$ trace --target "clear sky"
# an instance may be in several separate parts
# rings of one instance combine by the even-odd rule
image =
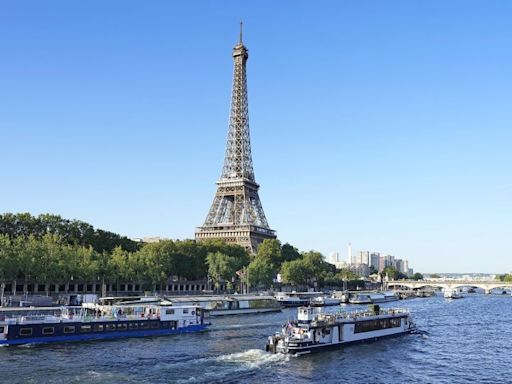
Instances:
[[[97,1],[44,1],[0,2],[0,212],[53,213],[86,221],[96,226],[132,237],[154,236],[193,238],[195,227],[202,224],[212,201],[223,162],[228,121],[232,71],[231,51],[238,38],[238,22],[244,19],[244,41],[249,50],[248,75],[251,132],[256,180],[261,184],[260,196],[270,225],[281,239],[303,250],[316,249],[327,255],[336,249],[345,260],[349,241],[355,250],[378,251],[409,259],[411,266],[422,272],[505,272],[512,271],[512,1],[380,1]]]

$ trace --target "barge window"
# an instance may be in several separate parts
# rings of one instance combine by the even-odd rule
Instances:
[[[127,329],[127,324],[125,323],[121,323],[120,325],[119,323],[117,328],[122,331]]]
[[[80,328],[80,332],[86,333],[91,332],[92,328],[91,330],[91,325],[82,325]]]
[[[156,321],[152,321],[151,324],[151,328],[159,328],[160,326],[159,322]]]
[[[75,326],[65,326],[64,329],[64,333],[75,333]]]
[[[96,332],[100,332],[104,330],[104,326],[101,324],[96,324],[98,325],[94,325],[94,331]]]
[[[21,337],[22,336],[28,336],[32,335],[32,328],[21,328],[19,333]]]
[[[183,309],[183,313],[186,314],[190,313],[189,312],[189,309]]]
[[[44,327],[42,330],[42,334],[45,335],[50,335],[54,334],[54,327]]]
[[[0,328],[0,333],[4,333],[4,329],[5,329],[2,325]]]
[[[138,329],[138,323],[130,323],[129,326],[130,329]]]
[[[167,315],[171,315],[175,313],[174,309],[166,309],[166,313]]]
[[[142,322],[140,325],[141,330],[142,329],[146,329],[149,328],[149,323],[145,322]]]
[[[105,326],[106,330],[114,330],[116,329],[116,325],[114,324],[106,324]]]

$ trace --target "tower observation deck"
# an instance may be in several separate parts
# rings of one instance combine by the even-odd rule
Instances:
[[[230,117],[225,158],[221,178],[217,182],[217,190],[212,204],[203,226],[197,228],[195,236],[197,241],[209,239],[221,239],[229,243],[240,244],[250,251],[255,252],[259,244],[265,239],[272,239],[277,238],[275,232],[269,228],[258,193],[259,186],[255,180],[251,151],[249,123],[246,66],[249,53],[242,40],[242,22],[240,28],[240,41],[233,49],[234,68]]]

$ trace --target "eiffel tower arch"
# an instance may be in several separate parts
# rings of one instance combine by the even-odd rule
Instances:
[[[276,233],[269,228],[258,193],[259,187],[255,180],[251,151],[249,123],[246,66],[248,51],[242,41],[242,23],[240,29],[240,40],[233,50],[234,68],[230,117],[225,158],[221,178],[217,182],[217,189],[214,199],[203,226],[197,228],[195,236],[197,241],[209,239],[221,239],[229,243],[242,245],[251,252],[256,252],[257,247],[264,239],[276,239]]]

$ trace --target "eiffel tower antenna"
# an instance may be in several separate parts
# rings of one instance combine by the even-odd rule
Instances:
[[[222,239],[229,243],[240,244],[250,251],[255,253],[258,246],[264,239],[276,239],[276,233],[269,228],[258,193],[259,187],[255,180],[252,159],[250,140],[246,69],[248,51],[242,41],[242,31],[243,23],[240,21],[240,35],[239,42],[233,49],[234,68],[231,103],[231,109],[225,157],[221,177],[217,182],[217,191],[203,226],[198,228],[195,235],[197,241],[209,239]]]
[[[239,44],[242,45],[243,45],[242,34],[243,36],[243,23],[244,22],[240,21],[240,33]]]

